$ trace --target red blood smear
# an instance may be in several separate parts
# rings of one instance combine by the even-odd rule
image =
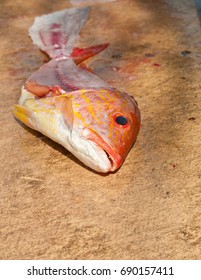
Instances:
[[[153,66],[160,67],[161,65],[157,63],[154,63]]]

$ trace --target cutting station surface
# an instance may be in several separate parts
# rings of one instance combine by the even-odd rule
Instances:
[[[123,91],[129,92],[136,98],[142,113],[142,124],[139,136],[123,165],[116,173],[102,176],[86,168],[67,151],[41,134],[26,128],[13,118],[11,108],[19,99],[21,87],[29,76],[47,60],[32,43],[28,35],[28,29],[36,16],[71,7],[76,1],[49,0],[11,1],[1,1],[0,20],[0,70],[0,108],[1,112],[0,141],[1,169],[0,180],[0,259],[189,259],[201,259],[201,152],[200,148],[201,130],[201,35],[199,22],[193,0],[147,0],[122,0],[93,5],[87,22],[80,34],[79,46],[84,47],[97,44],[110,43],[108,48],[89,62],[90,67],[104,80]]]

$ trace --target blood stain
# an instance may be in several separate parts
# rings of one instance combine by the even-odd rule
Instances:
[[[162,66],[158,63],[154,63],[153,66],[158,67]]]

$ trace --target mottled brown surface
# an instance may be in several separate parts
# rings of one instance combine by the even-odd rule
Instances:
[[[92,61],[91,65],[101,77],[121,89],[131,93],[136,97],[142,112],[142,128],[138,139],[121,169],[113,175],[101,176],[85,168],[66,150],[38,133],[32,131],[19,124],[11,115],[11,106],[16,103],[20,95],[21,86],[33,71],[43,64],[44,57],[31,42],[26,33],[35,16],[72,6],[67,1],[59,0],[20,1],[0,0],[0,67],[1,71],[0,82],[1,103],[0,150],[1,155],[0,206],[0,259],[201,259],[201,171],[200,167],[201,159],[200,141],[201,137],[201,100],[200,96],[201,86],[201,32],[194,5],[193,0],[124,0],[111,3],[93,6],[88,22],[82,31],[79,46],[85,46],[107,42],[111,43],[110,47]],[[182,57],[181,52],[186,50],[192,52]]]

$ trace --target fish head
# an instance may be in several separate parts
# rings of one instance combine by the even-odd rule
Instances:
[[[118,91],[105,89],[95,90],[89,89],[91,90],[80,90],[73,93],[73,105],[72,105],[74,114],[72,134],[71,135],[72,143],[75,147],[76,152],[79,152],[76,155],[79,159],[91,168],[99,172],[109,172],[117,170],[121,166],[137,137],[140,127],[140,112],[137,103],[132,96]]]

